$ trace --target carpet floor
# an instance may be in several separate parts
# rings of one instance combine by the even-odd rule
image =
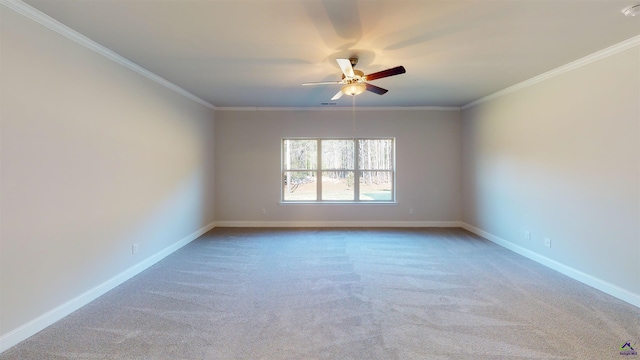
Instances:
[[[461,229],[452,228],[402,229],[257,229],[216,228],[105,295],[0,355],[0,359],[306,359],[607,359],[636,358],[621,355],[621,346],[627,342],[640,346],[640,309],[578,282]]]

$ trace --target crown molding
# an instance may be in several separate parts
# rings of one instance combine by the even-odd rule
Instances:
[[[20,0],[0,0],[0,4],[30,19],[103,56],[155,82],[195,102],[205,106],[211,109],[216,109],[214,105],[202,99],[171,82],[140,66],[128,59],[105,47],[54,19]]]
[[[0,0],[0,4],[34,21],[119,64],[183,96],[210,109],[225,111],[353,111],[352,107],[217,107],[210,103],[124,57],[70,28],[20,0]],[[538,83],[618,53],[640,45],[640,34],[629,39],[537,76],[466,104],[460,107],[432,106],[362,107],[357,108],[363,111],[414,110],[458,111],[467,109]]]
[[[332,107],[329,106],[325,107],[223,107],[217,106],[214,110],[225,111],[353,111],[354,108],[350,106]],[[374,106],[366,107],[357,106],[355,111],[388,111],[392,110],[411,111],[422,111],[426,110],[447,111],[460,111],[461,107],[431,106],[392,106],[386,107]]]
[[[629,39],[591,54],[572,62],[519,83],[469,103],[462,106],[460,110],[465,110],[480,104],[514,92],[565,73],[624,51],[640,45],[640,34]]]

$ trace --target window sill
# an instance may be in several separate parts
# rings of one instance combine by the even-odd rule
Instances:
[[[367,201],[369,202],[361,201],[285,201],[280,201],[279,205],[289,206],[287,205],[398,205],[397,201]]]

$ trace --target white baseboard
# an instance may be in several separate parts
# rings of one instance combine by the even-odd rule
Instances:
[[[471,225],[460,221],[220,221],[209,224],[159,252],[135,265],[96,287],[0,337],[0,353],[5,351],[82,307],[143,271],[215,227],[461,227],[508,249],[583,283],[628,303],[640,308],[640,295],[628,291],[617,286],[543,256]]]
[[[605,281],[546,257],[501,238],[469,224],[461,222],[461,227],[490,241],[543,265],[571,278],[601,291],[623,301],[640,308],[640,294],[636,294]]]
[[[0,353],[1,353],[32,336],[49,326],[94,300],[148,268],[189,243],[215,227],[215,223],[210,223],[166,248],[142,261],[110,279],[77,297],[53,309],[31,321],[1,336],[0,337]]]
[[[294,228],[307,227],[313,228],[336,227],[352,227],[356,228],[379,227],[461,227],[461,221],[216,221],[214,227],[263,227],[267,228],[272,227]]]

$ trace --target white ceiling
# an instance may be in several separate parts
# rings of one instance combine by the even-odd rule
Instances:
[[[73,29],[216,106],[223,107],[316,107],[330,99],[339,89],[338,85],[303,87],[302,82],[340,80],[342,74],[334,59],[356,55],[361,59],[358,66],[365,74],[401,65],[407,69],[406,74],[377,80],[371,83],[390,90],[383,96],[368,92],[357,97],[357,106],[460,106],[640,34],[640,17],[630,18],[622,15],[621,10],[636,0],[346,0],[25,0],[25,2]],[[351,97],[345,96],[337,102],[337,106],[351,106]]]

